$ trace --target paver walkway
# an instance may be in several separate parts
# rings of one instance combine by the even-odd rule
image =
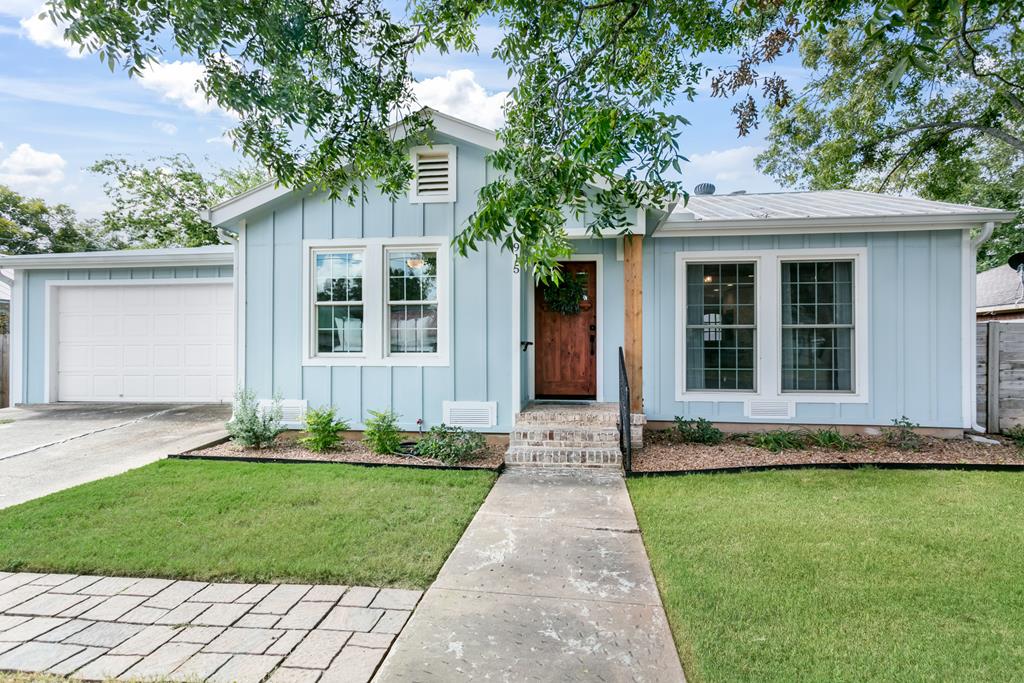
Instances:
[[[233,584],[112,577],[0,572],[0,670],[47,672],[84,679],[223,681],[228,683],[289,682],[367,682],[422,596],[420,591],[325,585]]]
[[[378,682],[486,679],[502,681],[683,681],[684,677],[623,479],[618,473],[521,468],[505,470],[393,647],[374,680]]]

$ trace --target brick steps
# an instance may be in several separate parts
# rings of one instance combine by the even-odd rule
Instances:
[[[615,404],[591,404],[585,405],[542,404],[530,406],[517,416],[516,424],[510,435],[509,448],[505,456],[505,464],[512,466],[531,466],[620,468],[622,463],[618,442],[617,413]]]

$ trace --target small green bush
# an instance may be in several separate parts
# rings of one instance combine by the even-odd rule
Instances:
[[[348,422],[343,419],[336,419],[335,409],[329,405],[319,409],[312,408],[308,409],[305,415],[305,430],[307,435],[300,439],[300,443],[312,452],[322,453],[337,447],[341,440],[339,432],[348,430],[350,426]]]
[[[807,437],[812,444],[819,447],[839,451],[847,451],[856,449],[860,447],[860,443],[854,439],[847,437],[842,434],[835,428],[826,428],[824,429],[814,430],[807,432]]]
[[[379,411],[368,410],[370,416],[365,423],[364,441],[373,453],[384,455],[397,454],[401,452],[401,436],[397,425],[398,415],[391,410]]]
[[[804,442],[796,432],[780,429],[769,431],[768,432],[756,433],[751,437],[751,445],[758,448],[768,450],[774,453],[778,453],[787,450],[798,450],[804,448]]]
[[[1010,439],[1018,448],[1024,450],[1024,426],[1013,426],[1003,431],[1003,435]]]
[[[425,436],[417,443],[415,448],[416,454],[422,457],[433,458],[448,464],[456,464],[471,458],[483,450],[486,444],[485,438],[482,434],[459,427],[451,427],[441,424],[430,428]]]
[[[675,417],[675,433],[679,440],[686,443],[695,443],[711,445],[720,444],[725,438],[723,432],[705,418],[698,418],[694,420],[687,420],[681,417]]]
[[[285,430],[281,423],[282,411],[280,396],[275,395],[269,409],[259,410],[255,392],[249,389],[240,389],[235,393],[232,418],[225,426],[232,439],[246,448],[262,449],[272,445],[279,434]]]
[[[900,418],[892,420],[892,427],[883,429],[883,434],[886,444],[891,447],[901,450],[908,451],[913,451],[920,450],[923,445],[923,440],[920,434],[915,431],[920,425],[909,420],[905,415]]]

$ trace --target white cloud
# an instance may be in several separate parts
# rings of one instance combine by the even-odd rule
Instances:
[[[462,119],[493,129],[499,127],[505,121],[502,109],[508,95],[506,91],[490,94],[476,81],[474,71],[466,69],[448,71],[446,75],[426,79],[414,84],[413,89],[417,101],[421,104]]]
[[[209,100],[198,88],[198,83],[204,76],[204,69],[199,63],[191,61],[176,61],[167,63],[157,63],[149,65],[141,74],[139,81],[143,87],[158,93],[165,99],[176,102],[196,112],[207,113],[217,110],[217,105]]]
[[[39,0],[3,0],[0,4],[0,15],[12,16],[20,18],[27,17],[33,10],[37,13],[40,6]]]
[[[167,135],[172,136],[176,134],[178,129],[177,126],[171,123],[163,121],[154,121],[152,124],[155,129]]]
[[[234,142],[230,134],[230,131],[225,130],[218,136],[208,138],[204,141],[209,144],[220,144],[228,146],[232,146]]]
[[[30,191],[37,191],[40,187],[50,186],[60,182],[64,179],[65,160],[59,154],[43,152],[36,150],[26,143],[21,143],[12,152],[0,161],[0,183],[26,189]]]
[[[34,43],[43,47],[54,47],[64,50],[67,56],[73,58],[80,58],[86,55],[77,45],[65,39],[64,34],[66,26],[56,24],[47,16],[42,16],[48,9],[46,5],[37,6],[35,11],[21,19],[20,24],[26,36]]]
[[[683,168],[684,175],[688,181],[687,185],[695,185],[702,182],[711,182],[715,184],[718,193],[745,190],[749,192],[767,192],[780,190],[779,185],[772,179],[758,172],[753,159],[764,149],[750,144],[733,148],[687,155],[690,163]]]

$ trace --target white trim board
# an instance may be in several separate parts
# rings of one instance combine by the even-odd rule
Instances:
[[[302,366],[359,366],[370,367],[389,366],[422,367],[449,366],[452,334],[451,250],[448,236],[407,237],[354,239],[303,240],[302,273]],[[386,251],[398,248],[437,250],[438,312],[438,352],[434,354],[390,354],[385,349],[387,337],[386,323],[385,268],[384,260]],[[362,353],[319,355],[314,350],[315,337],[312,333],[312,314],[315,273],[311,258],[314,250],[362,251],[365,255],[363,288],[364,328],[363,349]]]
[[[14,256],[0,256],[0,265],[18,269],[69,269],[102,268],[163,267],[183,266],[192,267],[232,265],[234,248],[228,244],[208,247],[131,250],[104,252],[84,252]]]
[[[604,339],[605,335],[603,310],[605,294],[603,290],[604,282],[603,254],[573,254],[560,261],[592,261],[596,263],[596,290],[598,299],[596,303],[596,332],[597,336],[595,353],[596,389],[595,403],[604,401]],[[529,339],[534,342],[529,348],[527,359],[528,397],[531,401],[536,400],[535,382],[536,364],[535,314],[536,298],[536,282],[531,282],[527,297],[527,326]]]
[[[9,379],[10,385],[9,389],[10,405],[14,406],[25,402],[24,367],[25,302],[27,290],[25,281],[26,275],[24,271],[15,270],[11,289],[9,329],[10,333],[10,349],[11,353]]]
[[[679,221],[668,220],[654,233],[652,237],[708,237],[793,234],[816,234],[908,231],[949,230],[972,229],[991,218],[991,214],[979,214],[976,218],[962,214],[921,216],[790,219],[766,219]]]
[[[739,402],[744,404],[744,413],[749,416],[751,402],[830,403],[867,403],[869,399],[869,313],[868,250],[864,247],[844,248],[675,252],[675,273],[674,400],[678,402]],[[854,392],[790,392],[781,390],[781,261],[810,261],[852,259],[854,263]],[[755,387],[754,391],[685,391],[685,315],[686,297],[685,264],[689,262],[719,263],[740,262],[755,264],[756,350]]]

